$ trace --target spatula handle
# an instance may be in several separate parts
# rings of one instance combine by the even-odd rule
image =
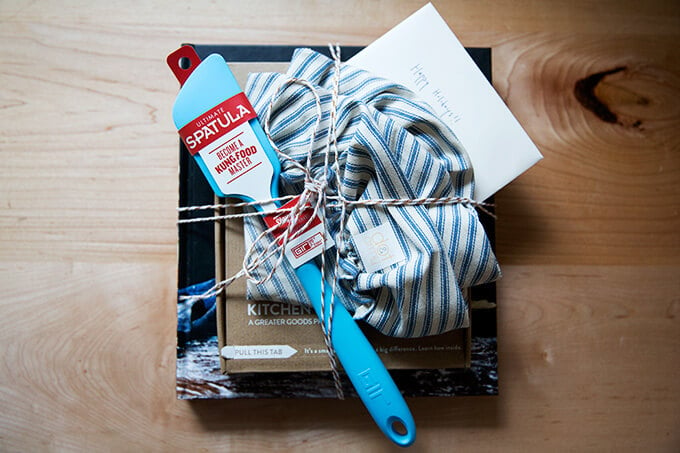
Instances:
[[[415,440],[416,432],[414,419],[403,397],[373,347],[368,341],[357,324],[342,304],[337,300],[333,305],[334,309],[331,336],[332,345],[345,371],[356,391],[376,423],[386,436],[399,446],[410,446]],[[321,274],[314,262],[308,262],[297,268],[296,273],[310,299],[314,309],[321,320]],[[325,282],[325,306],[326,312],[325,321],[329,320],[332,292],[330,285]]]

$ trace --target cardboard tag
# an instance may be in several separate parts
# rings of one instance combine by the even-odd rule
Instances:
[[[404,253],[398,242],[395,232],[388,222],[370,229],[358,235],[353,238],[355,246],[360,256],[366,271],[370,273],[377,272],[397,263],[404,261],[405,257]]]
[[[289,241],[285,250],[286,257],[292,266],[296,268],[319,255],[324,251],[335,245],[331,237],[326,235],[324,242],[324,226],[319,217],[315,216],[310,222],[312,209],[304,209],[298,214],[297,224],[293,230],[292,237]],[[273,232],[273,234],[281,244],[282,236],[288,228],[287,220],[288,210],[283,212],[265,216],[264,220],[268,227],[278,226]],[[292,208],[298,203],[299,197],[296,197],[279,208],[284,209]],[[307,229],[298,231],[309,222]],[[312,208],[308,202],[307,207]]]

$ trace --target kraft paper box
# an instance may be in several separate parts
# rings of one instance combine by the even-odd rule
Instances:
[[[250,301],[246,299],[246,281],[240,278],[230,286],[224,294],[218,297],[218,335],[222,371],[229,373],[249,372],[312,371],[330,370],[329,362],[320,323],[312,309],[302,306],[266,301]],[[470,329],[462,329],[435,336],[418,339],[400,339],[382,335],[369,326],[360,324],[388,369],[419,369],[462,368],[470,366]],[[242,220],[238,219],[216,223],[216,269],[218,281],[227,278],[241,269],[245,252],[243,234]],[[275,71],[284,73],[287,69],[288,63],[233,63],[229,65],[242,88],[246,83],[248,73]]]
[[[240,279],[230,285],[224,294],[220,295],[217,302],[218,338],[222,371],[228,373],[257,372],[286,372],[331,370],[319,320],[311,309],[304,306],[276,302],[246,300],[246,280]],[[388,369],[419,369],[462,368],[470,366],[470,329],[461,329],[434,336],[416,339],[400,339],[382,335],[369,326],[361,326]],[[242,219],[235,219],[216,224],[216,267],[218,279],[224,279],[238,272],[241,268],[245,251],[244,246]]]

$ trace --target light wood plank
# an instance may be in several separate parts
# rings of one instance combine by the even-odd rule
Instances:
[[[181,42],[252,43],[367,44],[422,5],[422,1],[379,2],[259,1],[140,3],[119,0],[106,2],[0,2],[0,283],[3,288],[0,375],[0,450],[211,451],[372,451],[391,450],[357,401],[229,401],[186,403],[174,399],[177,166],[177,139],[169,117],[176,86],[162,59]],[[422,399],[410,401],[420,431],[415,450],[596,451],[675,451],[680,444],[680,279],[679,152],[680,6],[674,1],[535,2],[502,0],[434,3],[466,46],[492,46],[495,87],[545,154],[545,160],[498,194],[498,250],[505,276],[499,286],[500,397],[493,398]],[[592,92],[616,114],[618,123],[607,123],[580,104],[573,91],[578,79],[625,65],[626,69],[606,76]]]
[[[219,449],[231,446],[236,449],[277,450],[288,448],[373,451],[386,445],[357,401],[224,401],[188,403],[174,400],[174,318],[171,286],[173,266],[79,263],[69,267],[32,263],[14,270],[25,276],[4,288],[13,305],[3,305],[3,317],[12,321],[12,329],[0,330],[0,341],[6,346],[1,367],[3,406],[13,408],[2,416],[3,444],[9,450],[80,447],[87,450],[107,446],[114,449]],[[677,359],[680,342],[680,285],[675,267],[547,266],[507,266],[498,296],[502,304],[499,319],[501,396],[494,398],[414,399],[409,401],[419,426],[420,444],[439,452],[453,442],[470,450],[502,445],[509,451],[559,449],[596,450],[600,447],[659,451],[678,442],[680,367]],[[31,292],[24,290],[27,280],[34,284]],[[16,264],[3,262],[4,271]]]
[[[587,264],[676,264],[680,261],[680,138],[680,108],[675,100],[680,97],[680,52],[672,39],[620,35],[606,39],[599,35],[580,35],[533,34],[506,40],[495,54],[494,78],[499,92],[545,156],[544,160],[499,194],[499,255],[504,263]],[[577,99],[576,92],[580,80],[612,69],[620,71],[604,77],[592,90],[588,100],[599,103],[614,117],[598,116]]]

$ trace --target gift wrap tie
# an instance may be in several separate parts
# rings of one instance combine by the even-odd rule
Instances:
[[[334,295],[352,314],[384,334],[397,337],[418,337],[437,334],[470,325],[464,288],[493,281],[500,276],[499,267],[472,200],[473,190],[473,173],[469,158],[456,136],[436,115],[430,106],[405,87],[346,64],[342,65],[310,49],[296,49],[286,74],[256,73],[249,76],[245,92],[263,122],[277,150],[283,155],[279,189],[282,196],[299,194],[310,189],[310,181],[321,181],[322,198],[342,201],[322,205],[326,230],[337,246],[326,251],[322,259],[316,258],[330,282],[334,280]],[[308,304],[307,297],[288,260],[260,263],[256,272],[269,273],[275,265],[275,272],[263,282],[248,281],[248,297],[253,299]],[[362,262],[353,238],[380,225],[390,225],[405,259],[374,272],[368,272]],[[244,219],[246,246],[259,253],[271,248],[274,237],[262,234],[266,228],[261,218],[247,215]],[[330,143],[335,153],[328,153]]]

